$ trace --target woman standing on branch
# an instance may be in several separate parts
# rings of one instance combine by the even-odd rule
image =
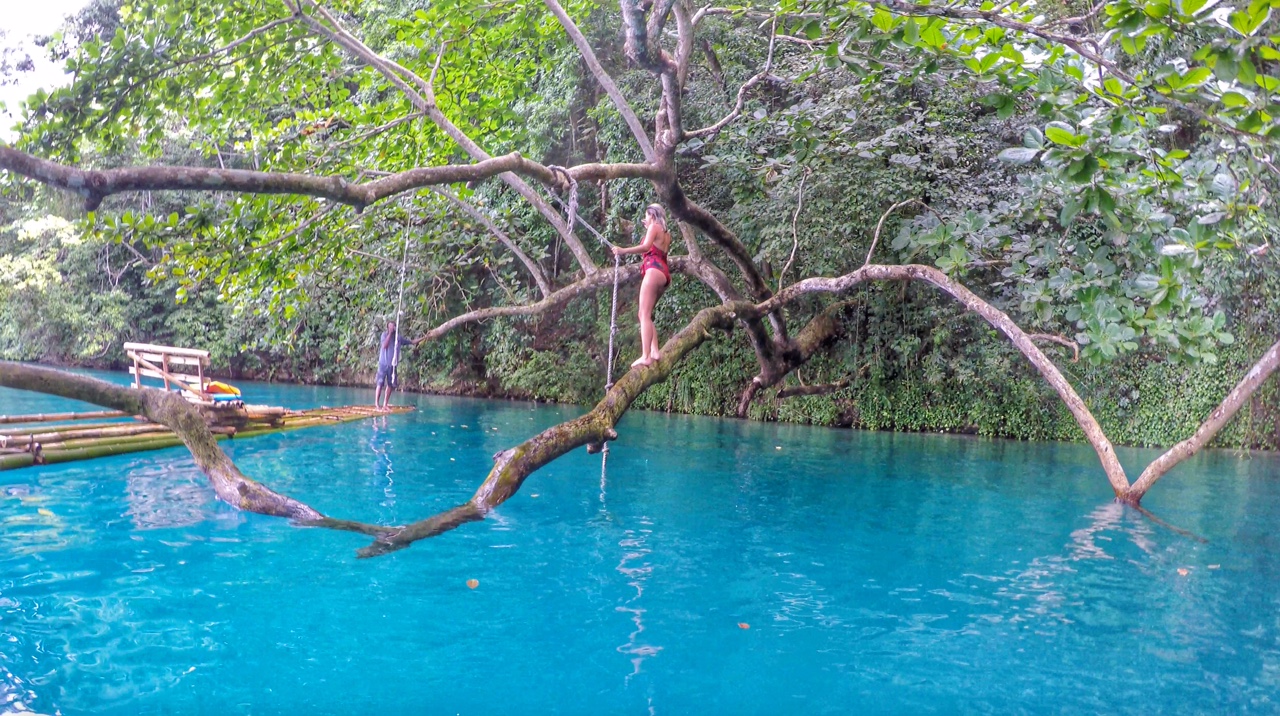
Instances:
[[[672,239],[666,227],[665,213],[662,207],[652,203],[647,208],[642,222],[646,228],[643,240],[638,246],[627,248],[613,247],[615,255],[644,253],[638,312],[641,340],[641,357],[632,363],[632,367],[649,365],[662,358],[653,320],[653,311],[657,301],[670,283],[670,273],[667,261],[667,255]]]

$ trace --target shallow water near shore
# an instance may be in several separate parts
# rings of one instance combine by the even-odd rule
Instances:
[[[872,433],[635,412],[624,417],[602,479],[600,458],[579,450],[536,473],[488,519],[374,560],[355,559],[366,538],[243,513],[217,501],[183,448],[0,473],[0,713],[440,713],[459,714],[1098,713],[1280,713],[1280,456],[1212,451],[1178,468],[1154,488],[1143,505],[1159,517],[1208,541],[1182,535],[1114,503],[1094,453],[1086,445],[1017,443],[963,437]],[[223,443],[243,472],[332,516],[401,525],[465,501],[488,472],[492,454],[585,409],[398,394],[415,413]],[[249,401],[299,408],[372,402],[372,390],[244,384]],[[71,401],[0,389],[0,414],[74,409]],[[1122,449],[1121,459],[1134,472],[1157,452]]]

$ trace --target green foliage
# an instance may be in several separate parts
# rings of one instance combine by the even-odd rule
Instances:
[[[779,30],[810,44],[779,44],[772,78],[750,93],[746,114],[718,135],[687,142],[679,153],[682,188],[736,231],[775,287],[806,276],[842,274],[861,266],[882,223],[874,261],[931,263],[961,279],[1028,329],[1070,336],[1081,344],[1083,363],[1065,366],[1112,438],[1121,443],[1166,444],[1186,436],[1279,331],[1280,273],[1267,249],[1278,225],[1268,166],[1276,130],[1276,50],[1268,1],[1220,9],[1198,0],[1112,0],[1085,27],[1066,27],[1066,8],[987,2],[983,10],[1051,32],[1113,38],[1123,56],[1101,69],[1060,44],[1001,27],[893,12],[868,3],[778,4]],[[62,198],[13,185],[0,234],[0,353],[6,357],[111,366],[123,340],[140,339],[209,347],[219,370],[271,378],[368,383],[378,329],[392,314],[408,239],[405,331],[414,336],[467,309],[529,301],[537,291],[525,268],[484,228],[429,193],[354,211],[306,198],[180,194],[112,199],[78,226],[45,217],[72,216]],[[288,22],[250,33],[289,15],[279,0],[100,3],[52,44],[77,75],[71,87],[32,98],[21,146],[44,156],[106,167],[147,162],[334,174],[353,178],[467,159],[384,78]],[[857,291],[842,318],[843,338],[787,380],[848,385],[832,394],[780,400],[766,390],[750,410],[753,418],[876,429],[960,432],[1025,439],[1079,439],[1075,423],[1016,353],[979,321],[923,286],[879,286]],[[628,131],[543,6],[530,0],[353,1],[326,4],[375,49],[425,77],[445,42],[437,84],[441,110],[492,154],[516,150],[551,164],[638,158]],[[411,388],[587,403],[601,396],[608,331],[607,294],[534,320],[501,320],[465,328],[410,353],[402,374]],[[740,330],[709,342],[636,402],[639,408],[730,416],[757,364]],[[766,52],[757,18],[711,16],[684,105],[687,127],[710,125],[734,106],[734,87],[760,70]],[[489,215],[560,285],[576,267],[544,220],[495,180],[459,192]],[[655,82],[620,57],[615,8],[577,2],[568,6],[643,118],[656,110]],[[580,187],[580,211],[612,238],[654,198],[647,182]],[[1221,444],[1279,446],[1274,383],[1219,439]],[[715,298],[701,285],[679,276],[658,306],[659,333],[667,337]],[[635,356],[633,287],[620,303],[620,366]],[[793,327],[824,308],[817,300],[788,308]],[[247,36],[234,52],[211,60],[206,54]],[[919,199],[884,217],[890,205]]]

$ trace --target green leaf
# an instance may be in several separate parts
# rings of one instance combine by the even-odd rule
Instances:
[[[1099,167],[1099,163],[1096,157],[1091,154],[1074,161],[1069,164],[1066,170],[1067,178],[1076,183],[1087,183],[1092,177]]]
[[[1227,91],[1222,95],[1221,100],[1224,106],[1231,108],[1248,106],[1250,103],[1247,97],[1238,92],[1232,91]]]
[[[1002,151],[996,156],[999,160],[1015,164],[1025,164],[1034,160],[1041,150],[1028,147],[1012,147]]]
[[[1206,67],[1200,67],[1189,70],[1181,75],[1181,87],[1192,87],[1201,85],[1212,76],[1212,70]]]
[[[1058,122],[1054,122],[1045,127],[1044,133],[1047,139],[1063,146],[1078,147],[1084,143],[1085,138],[1076,135],[1070,125]]]
[[[1270,3],[1261,6],[1238,10],[1229,15],[1229,24],[1242,35],[1246,37],[1252,36],[1270,16],[1271,10]]]
[[[1039,149],[1044,148],[1044,142],[1045,138],[1043,132],[1037,127],[1033,127],[1028,128],[1024,133],[1023,138],[1023,143],[1024,147]]]

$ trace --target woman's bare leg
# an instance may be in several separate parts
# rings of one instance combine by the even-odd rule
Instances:
[[[640,322],[640,358],[631,364],[632,368],[638,365],[648,365],[655,360],[648,350],[654,344],[654,334],[658,332],[653,326],[653,307],[658,301],[658,296],[662,291],[662,284],[664,280],[662,273],[648,270],[640,282],[640,310],[636,312]]]
[[[641,356],[632,366],[648,365],[661,356],[656,349],[657,345],[656,330],[652,317],[654,308],[657,300],[665,288],[666,279],[661,272],[654,270],[645,271],[640,290],[638,317],[640,325],[641,343]]]
[[[656,285],[653,294],[653,301],[650,306],[649,317],[650,329],[649,336],[650,342],[648,354],[650,363],[658,361],[662,356],[660,348],[661,344],[658,338],[656,327],[653,321],[653,312],[657,302],[664,293],[669,282],[657,270],[652,272],[656,278],[655,283]]]

